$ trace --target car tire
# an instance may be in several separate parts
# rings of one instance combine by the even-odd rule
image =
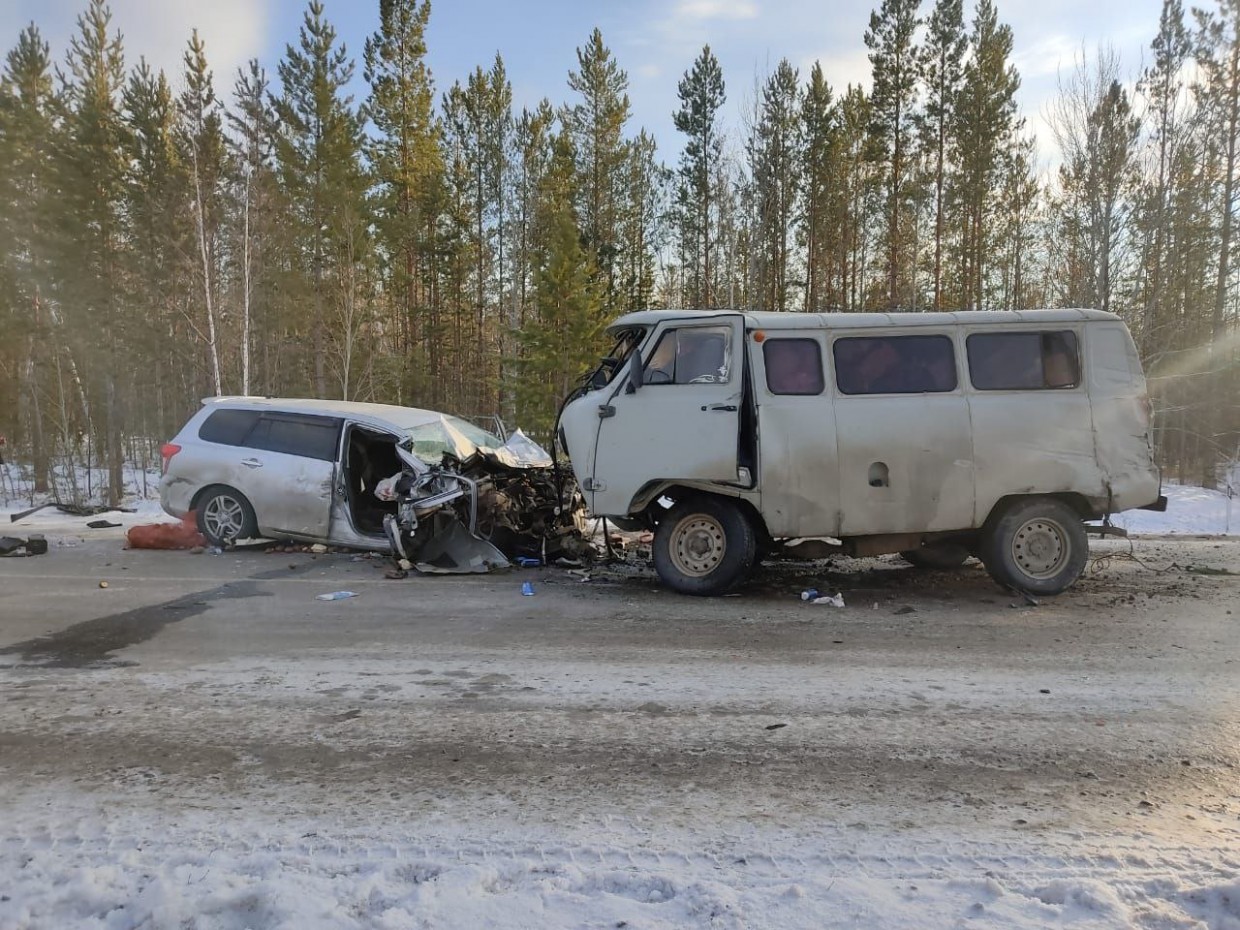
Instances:
[[[212,545],[219,546],[229,545],[240,539],[253,538],[257,533],[256,518],[252,507],[244,495],[230,487],[218,485],[209,487],[202,492],[195,507],[197,524],[200,532]]]
[[[990,576],[1002,586],[1031,594],[1050,595],[1061,593],[1076,581],[1084,569],[1088,556],[1088,543],[1085,528],[1079,515],[1067,504],[1055,498],[1039,497],[1014,501],[990,519],[982,535],[980,556]]]
[[[674,590],[689,595],[708,596],[726,593],[744,581],[755,563],[758,545],[757,534],[753,525],[739,505],[725,498],[705,495],[688,499],[673,506],[657,525],[653,546],[653,558],[656,570],[663,583]]]
[[[969,548],[963,544],[950,542],[940,542],[925,545],[918,549],[903,551],[899,553],[904,560],[917,568],[933,570],[949,570],[961,567],[971,555]]]

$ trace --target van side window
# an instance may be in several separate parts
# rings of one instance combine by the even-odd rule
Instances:
[[[980,390],[1029,390],[1074,388],[1080,384],[1080,366],[1076,335],[1071,331],[1035,332],[974,333],[967,337],[966,344],[972,386]]]
[[[259,419],[259,412],[253,410],[222,409],[212,412],[199,428],[198,437],[204,441],[235,446],[243,445],[246,437]]]
[[[650,385],[702,383],[727,383],[730,379],[731,327],[688,327],[664,332],[645,366],[643,383]]]
[[[340,419],[307,415],[281,413],[263,415],[257,426],[247,438],[245,445],[252,448],[334,462],[336,457],[341,423]]]
[[[775,395],[817,395],[822,393],[825,385],[820,348],[817,340],[800,338],[768,338],[763,343],[763,356],[768,390]]]
[[[953,341],[946,335],[911,335],[879,337],[848,337],[837,339],[833,346],[837,383],[843,394],[935,393],[954,391],[958,386]]]

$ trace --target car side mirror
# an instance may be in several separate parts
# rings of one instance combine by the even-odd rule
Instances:
[[[645,373],[643,361],[640,349],[635,349],[631,357],[627,393],[634,393],[641,387],[644,382]]]

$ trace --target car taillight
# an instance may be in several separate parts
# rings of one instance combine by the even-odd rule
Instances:
[[[165,443],[161,448],[161,455],[162,459],[161,474],[166,474],[172,457],[181,451],[182,446],[172,443]]]

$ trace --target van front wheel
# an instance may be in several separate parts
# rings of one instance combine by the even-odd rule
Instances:
[[[1073,584],[1082,573],[1088,556],[1088,543],[1084,526],[1078,514],[1064,502],[1053,498],[1035,498],[1015,502],[1003,510],[983,534],[980,556],[990,576],[1001,585],[1034,594],[1049,595],[1060,593]]]
[[[703,596],[722,594],[744,581],[756,560],[757,538],[753,525],[738,505],[724,498],[701,496],[676,504],[658,524],[653,545],[653,557],[656,570],[664,584],[681,593]]]

